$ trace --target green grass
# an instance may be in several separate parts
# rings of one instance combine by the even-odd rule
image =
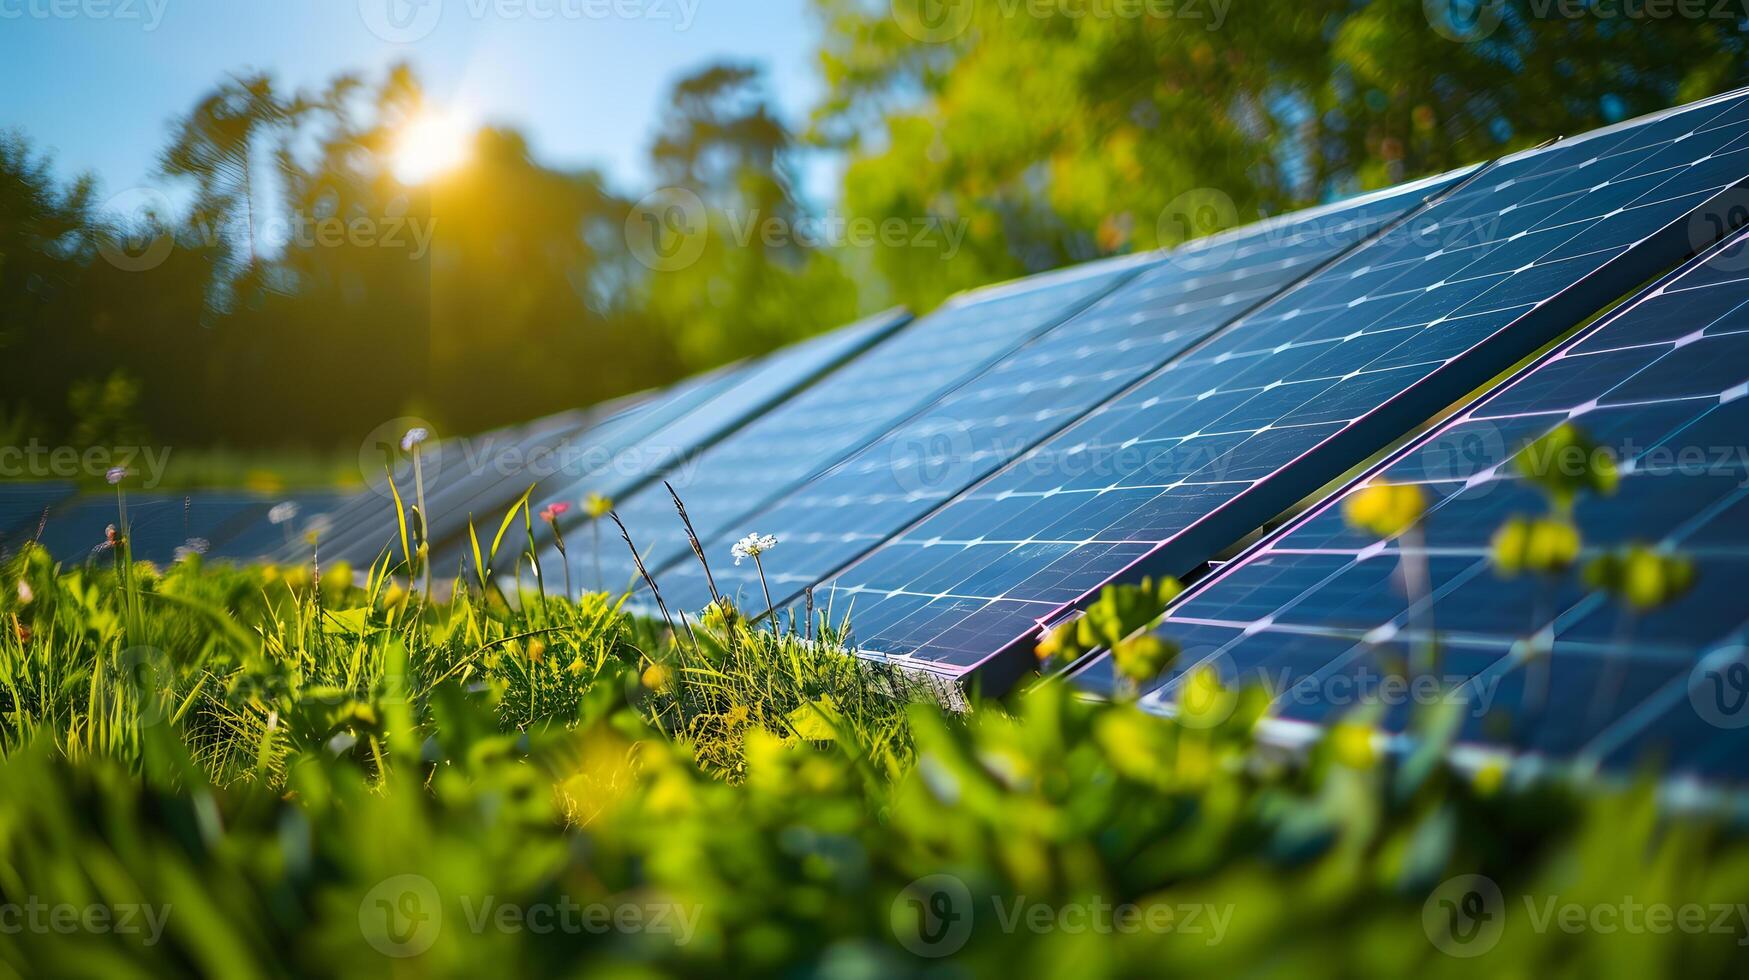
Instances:
[[[715,617],[670,634],[596,595],[574,603],[460,587],[448,603],[424,605],[401,575],[329,567],[318,586],[309,569],[135,566],[125,588],[113,568],[59,569],[33,551],[0,573],[0,975],[447,976],[616,972],[639,975],[1117,975],[1153,973],[1356,975],[1717,975],[1740,966],[1745,932],[1604,932],[1537,925],[1546,909],[1733,904],[1749,896],[1749,848],[1729,829],[1660,811],[1654,791],[1524,781],[1503,770],[1465,779],[1443,765],[1438,738],[1407,758],[1380,758],[1342,734],[1295,762],[1259,750],[1252,739],[1261,697],[1235,691],[1221,715],[1158,719],[1127,703],[1087,704],[1051,683],[1005,701],[946,704],[941,691],[850,655],[830,627],[809,638]],[[1502,890],[1499,941],[1475,961],[1447,955],[1430,937],[1444,881],[1483,874]],[[162,933],[6,928],[33,904],[162,911]],[[1085,928],[1105,907],[1133,904],[1153,918],[1137,932]],[[597,932],[581,917],[548,921],[573,907],[610,909],[622,926]],[[918,918],[933,907],[960,918]]]

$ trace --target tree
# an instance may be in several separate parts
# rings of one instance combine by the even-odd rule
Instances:
[[[1463,2],[1308,0],[1295,4],[1174,5],[1174,16],[1156,16],[1152,6],[1093,2],[1061,5],[952,2],[926,19],[923,0],[813,0],[827,28],[820,59],[829,89],[813,120],[810,137],[850,155],[844,202],[853,215],[966,221],[971,230],[966,247],[950,260],[912,249],[882,249],[876,265],[902,299],[928,306],[955,289],[1105,254],[1170,244],[1214,229],[1210,213],[1230,223],[1478,161],[1729,88],[1745,76],[1745,42],[1734,21],[1611,17],[1593,10],[1568,18],[1559,5],[1507,0],[1476,4],[1481,20],[1465,19]]]

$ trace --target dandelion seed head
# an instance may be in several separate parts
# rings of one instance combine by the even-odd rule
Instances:
[[[300,510],[299,505],[294,501],[284,501],[272,507],[268,513],[268,519],[272,525],[282,525],[296,518]]]
[[[401,448],[405,451],[409,452],[429,439],[430,433],[426,427],[413,427],[406,433],[401,441]]]
[[[196,537],[187,538],[185,543],[174,550],[173,555],[174,562],[181,563],[192,558],[205,555],[211,549],[210,541],[204,538]]]

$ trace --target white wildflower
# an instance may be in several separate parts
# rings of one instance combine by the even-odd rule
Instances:
[[[118,466],[107,470],[105,477],[108,484],[112,486],[120,484],[125,479],[132,474],[128,467]]]
[[[21,578],[17,584],[17,592],[18,600],[20,605],[29,605],[34,599],[34,593],[30,585]]]
[[[295,519],[301,509],[296,501],[285,501],[273,506],[268,513],[269,522],[276,526],[285,524]]]
[[[414,427],[407,432],[401,441],[401,448],[405,451],[409,452],[429,439],[430,433],[426,427]]]
[[[210,549],[210,541],[204,538],[196,537],[190,537],[185,543],[174,550],[173,557],[175,562],[180,563],[192,558],[205,555]]]
[[[776,547],[779,542],[775,535],[760,535],[756,532],[749,534],[741,539],[732,547],[731,552],[735,560],[735,564],[739,565],[743,559],[756,558],[763,553]]]

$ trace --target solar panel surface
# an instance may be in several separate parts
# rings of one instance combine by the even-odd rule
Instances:
[[[1749,779],[1749,668],[1744,668],[1749,615],[1739,596],[1749,560],[1749,240],[1739,235],[1530,366],[1499,391],[1468,408],[1213,576],[1173,608],[1158,631],[1187,650],[1143,702],[1159,708],[1171,703],[1188,668],[1208,664],[1236,683],[1263,682],[1279,719],[1325,723],[1357,704],[1357,692],[1375,690],[1410,649],[1425,648],[1431,623],[1443,648],[1420,702],[1456,689],[1467,704],[1460,738],[1466,742],[1617,767],[1661,759],[1669,772],[1728,779]],[[1614,494],[1583,496],[1571,516],[1590,559],[1637,541],[1693,562],[1693,587],[1669,604],[1637,613],[1583,582],[1581,574],[1503,577],[1491,560],[1491,536],[1510,517],[1548,512],[1543,494],[1520,473],[1519,450],[1568,422],[1580,428],[1615,460],[1621,479]],[[1344,523],[1343,501],[1382,481],[1420,486],[1429,501],[1420,541],[1381,539]],[[1413,690],[1378,698],[1386,731],[1401,732],[1419,702]],[[1398,570],[1402,557],[1425,566],[1432,604],[1413,609]],[[1075,675],[1083,685],[1109,691],[1115,678],[1107,655]],[[1547,456],[1538,469],[1588,461]]]
[[[533,482],[527,462],[616,455],[733,386],[746,366],[734,365],[684,381],[627,407],[598,414],[565,413],[522,426],[495,430],[478,436],[450,438],[423,448],[423,462],[431,540],[439,546],[464,540],[470,509],[492,522]],[[376,560],[395,537],[392,498],[383,473],[377,472],[369,489],[335,514],[324,553],[360,564]],[[400,433],[392,433],[390,441],[379,447],[365,447],[361,454],[379,467],[394,464],[394,482],[406,506],[412,506],[416,492],[414,474],[405,458],[396,455]]]
[[[1749,175],[1749,99],[1739,92],[1503,159],[1415,216],[1409,223],[1355,251],[1088,415],[837,576],[828,597],[836,609],[851,607],[860,649],[954,675],[995,667],[990,676],[1011,678],[1028,666],[1038,627],[1089,601],[1105,583],[1153,573],[1185,574],[1639,282],[1717,238],[1709,209]]]
[[[787,347],[752,362],[737,372],[735,381],[702,404],[614,454],[598,454],[581,457],[544,482],[535,499],[537,508],[559,500],[575,506],[586,493],[594,492],[611,499],[623,499],[702,452],[726,436],[772,410],[848,360],[884,341],[911,320],[908,312],[896,308]],[[529,483],[525,477],[517,493]]]
[[[751,528],[781,533],[784,548],[764,562],[773,601],[782,606],[1018,455],[1302,276],[1461,179],[1464,171],[1222,233],[1187,244],[1081,313],[1029,343],[852,457],[706,545],[707,556],[727,557],[733,538]],[[700,608],[712,597],[703,571],[689,555],[657,575],[666,599],[680,608]],[[713,570],[716,585],[746,608],[763,608],[762,585],[754,566],[723,563]]]
[[[173,560],[177,549],[196,539],[208,543],[226,540],[256,521],[264,522],[267,511],[277,500],[254,494],[214,492],[190,493],[131,492],[127,496],[127,518],[132,540],[132,555],[136,560],[167,563]],[[108,561],[107,527],[119,524],[117,499],[111,494],[93,494],[79,497],[51,512],[39,543],[58,561],[76,563],[92,558]]]
[[[901,330],[898,334],[678,468],[671,476],[701,537],[709,540],[727,534],[747,516],[850,455],[1045,330],[1077,312],[1153,260],[1126,257],[964,294]],[[663,567],[690,552],[666,489],[659,482],[615,504],[650,567]],[[593,540],[574,541],[570,550],[577,584],[616,590],[632,584],[637,575],[631,557],[616,534],[603,534],[596,554]],[[595,579],[598,557],[602,579]]]
[[[72,497],[76,488],[69,482],[50,481],[25,483],[0,483],[0,549],[13,550],[34,536],[45,512],[60,503]]]

